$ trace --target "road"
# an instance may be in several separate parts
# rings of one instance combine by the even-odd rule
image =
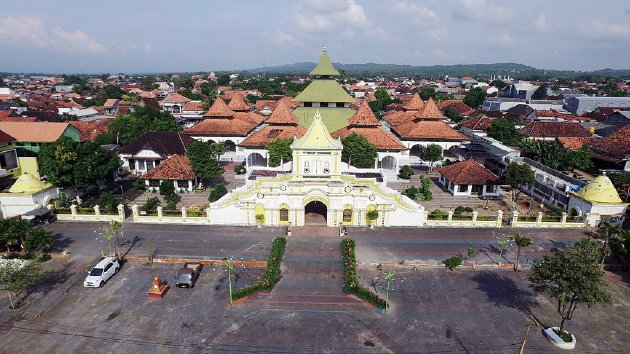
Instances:
[[[351,228],[348,235],[357,241],[357,255],[360,262],[398,262],[402,260],[409,262],[436,262],[458,253],[466,254],[467,247],[474,246],[481,250],[478,262],[498,262],[497,236],[510,235],[517,231],[534,239],[534,246],[523,252],[523,260],[538,257],[567,242],[573,242],[587,235],[585,230],[542,230],[426,228],[385,228],[371,230],[367,228]],[[156,248],[155,255],[161,257],[179,257],[217,259],[228,257],[242,258],[246,260],[265,260],[271,240],[275,237],[284,234],[284,228],[272,227],[255,228],[251,227],[202,226],[194,225],[161,225],[125,223],[123,229],[124,252],[136,256],[147,256],[148,250]],[[55,233],[55,252],[67,249],[73,254],[86,255],[100,254],[101,250],[107,253],[107,244],[102,235],[104,223],[55,222],[47,227]],[[513,246],[503,253],[509,258],[516,252]]]

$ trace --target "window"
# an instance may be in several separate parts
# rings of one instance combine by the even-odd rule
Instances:
[[[350,209],[345,209],[343,212],[343,216],[342,221],[345,222],[351,222],[352,220],[352,210]]]
[[[344,103],[342,102],[337,102],[336,105],[337,108],[342,108],[344,107]]]
[[[154,187],[159,187],[160,185],[160,180],[149,180],[149,186]]]
[[[324,102],[321,102],[320,105],[320,107],[328,107],[328,103]]]
[[[467,192],[468,190],[468,185],[458,185],[458,191],[461,192]]]
[[[284,208],[280,209],[279,218],[280,216],[280,222],[288,222],[289,220],[289,213],[288,209]]]
[[[105,273],[106,272],[112,267],[112,263],[110,263],[106,265],[104,269]]]
[[[304,102],[304,107],[312,107],[312,102]]]

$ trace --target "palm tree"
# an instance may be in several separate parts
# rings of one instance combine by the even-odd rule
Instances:
[[[514,271],[519,271],[520,262],[520,257],[521,249],[527,247],[529,247],[533,245],[533,240],[519,233],[516,233],[513,238],[513,240],[517,247],[517,255],[516,262],[514,266]]]

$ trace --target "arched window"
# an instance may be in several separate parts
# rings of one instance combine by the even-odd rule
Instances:
[[[281,208],[279,212],[279,221],[282,222],[288,222],[289,220],[289,212],[287,208]]]
[[[343,222],[351,222],[352,220],[352,210],[350,209],[344,209],[343,214],[343,219],[342,217]]]

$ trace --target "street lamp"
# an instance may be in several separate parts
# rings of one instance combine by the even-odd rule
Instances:
[[[229,293],[230,305],[233,304],[232,289],[232,281],[231,272],[233,268],[233,265],[231,259],[227,259],[226,258],[225,263],[228,273],[228,278],[229,284],[228,282],[229,288]]]
[[[388,295],[390,288],[390,284],[393,279],[394,273],[396,272],[392,271],[390,272],[388,272],[385,276],[386,281],[387,279],[386,294],[386,312],[389,307]]]

